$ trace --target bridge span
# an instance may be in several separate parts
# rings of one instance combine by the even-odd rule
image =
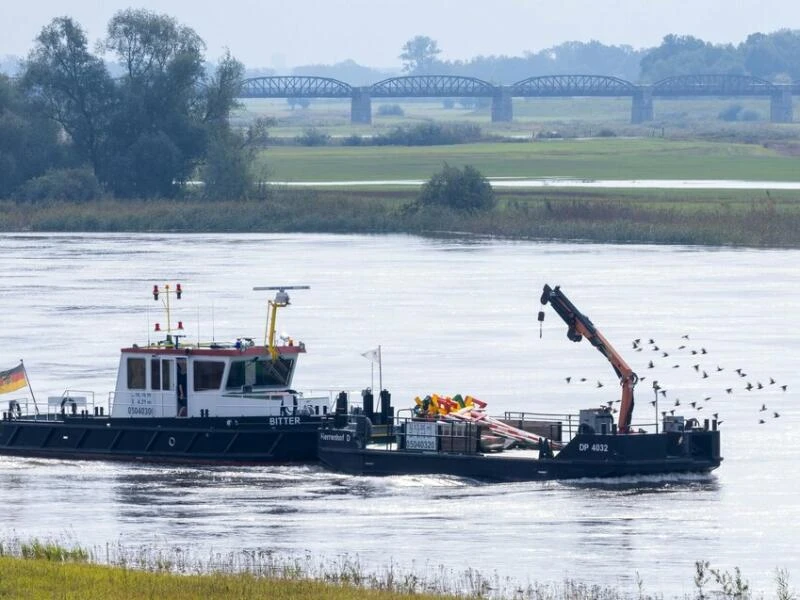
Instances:
[[[775,123],[791,123],[793,119],[792,102],[793,94],[800,93],[800,81],[793,84],[776,84],[753,76],[712,74],[669,77],[651,84],[636,84],[613,76],[576,74],[531,77],[509,85],[496,85],[478,78],[448,75],[417,75],[388,78],[368,86],[355,87],[345,82],[332,78],[308,76],[276,76],[249,78],[241,82],[238,98],[349,98],[351,102],[351,123],[372,123],[371,98],[491,98],[491,117],[493,122],[509,122],[513,120],[513,98],[588,97],[631,97],[631,124],[652,121],[654,117],[653,98],[698,97],[770,97],[770,120]]]

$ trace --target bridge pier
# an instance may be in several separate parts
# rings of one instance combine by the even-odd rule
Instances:
[[[793,115],[792,96],[791,91],[792,87],[789,85],[781,85],[779,91],[771,95],[770,108],[770,121],[773,123],[791,123],[793,120]]]
[[[511,88],[508,86],[497,86],[494,91],[492,98],[491,113],[491,122],[511,122],[513,119],[513,112]]]
[[[371,124],[371,99],[369,87],[355,87],[352,92],[351,103],[351,124]]]
[[[652,89],[650,86],[638,86],[632,97],[631,120],[631,124],[639,124],[645,122],[652,121],[654,117]]]

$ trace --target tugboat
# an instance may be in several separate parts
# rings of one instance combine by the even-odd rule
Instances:
[[[163,330],[157,323],[154,330],[164,337],[156,342],[122,348],[114,392],[99,401],[93,393],[66,390],[62,395],[48,398],[46,407],[40,407],[35,400],[17,399],[6,402],[0,423],[0,455],[85,459],[110,459],[181,463],[264,463],[317,461],[317,432],[331,405],[331,397],[307,397],[291,388],[298,358],[307,351],[304,344],[287,338],[278,346],[275,336],[277,311],[290,305],[288,290],[308,289],[308,286],[257,287],[253,290],[275,290],[275,299],[268,302],[268,320],[263,345],[256,345],[252,338],[243,337],[229,343],[186,343],[182,321],[171,327],[170,298],[181,299],[183,291],[179,283],[174,288],[153,286],[152,298],[165,304],[167,325]],[[0,382],[0,393],[20,389],[28,380],[22,363]]]
[[[702,422],[663,413],[661,431],[649,432],[631,426],[637,375],[588,318],[579,311],[559,288],[545,285],[541,298],[542,305],[550,304],[568,326],[567,339],[579,343],[584,337],[607,358],[619,379],[622,388],[618,422],[614,422],[613,412],[607,406],[580,410],[578,417],[507,412],[499,418],[489,417],[485,403],[467,397],[441,398],[433,396],[419,402],[412,415],[395,419],[393,439],[381,444],[371,443],[370,423],[364,416],[351,414],[340,403],[319,432],[319,458],[329,468],[351,474],[369,475],[445,474],[490,481],[525,481],[612,477],[677,473],[707,473],[721,465],[720,438],[716,420]],[[540,312],[538,320],[544,321],[544,312]]]

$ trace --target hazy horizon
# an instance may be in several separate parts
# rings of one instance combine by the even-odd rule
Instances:
[[[800,28],[800,6],[771,0],[603,0],[563,0],[558,4],[541,0],[495,0],[491,3],[472,0],[414,0],[377,2],[364,0],[309,0],[292,4],[272,1],[236,0],[203,5],[185,0],[141,0],[134,4],[117,0],[72,0],[67,9],[61,0],[32,0],[26,3],[4,4],[0,21],[0,55],[27,56],[39,31],[55,17],[69,15],[84,27],[92,45],[105,35],[106,24],[117,11],[127,8],[142,8],[172,16],[181,23],[193,28],[207,44],[207,58],[214,62],[227,48],[249,68],[268,67],[284,71],[302,65],[338,63],[350,59],[366,67],[399,69],[402,44],[416,35],[427,35],[438,42],[443,60],[468,60],[480,55],[520,56],[567,42],[596,40],[608,45],[629,45],[635,48],[658,46],[665,34],[693,35],[710,42],[739,44],[751,33]]]

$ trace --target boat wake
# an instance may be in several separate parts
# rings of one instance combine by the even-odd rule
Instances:
[[[716,475],[709,473],[670,473],[666,474],[642,475],[633,475],[610,478],[585,478],[573,480],[562,480],[553,484],[562,487],[579,489],[592,488],[598,488],[614,490],[629,490],[639,492],[650,489],[654,490],[683,489],[687,487],[708,486],[716,487],[719,483]]]

